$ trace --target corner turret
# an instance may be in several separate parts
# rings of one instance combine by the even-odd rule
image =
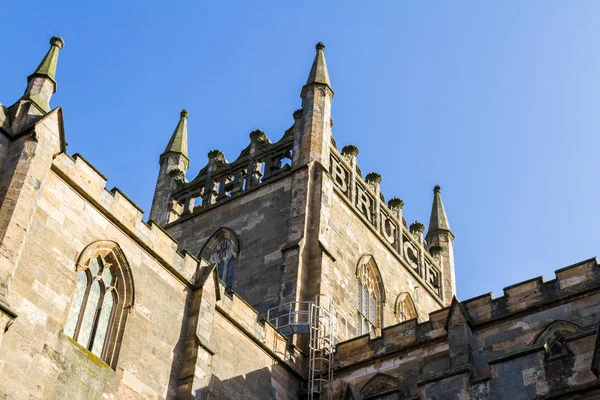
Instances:
[[[294,152],[294,163],[299,164],[306,164],[312,161],[320,162],[327,170],[329,163],[328,155],[331,142],[331,105],[334,93],[331,87],[324,53],[325,45],[320,42],[316,45],[316,54],[306,83],[301,90],[302,106],[302,113],[296,121],[295,130],[298,134],[294,148],[300,150]]]
[[[187,138],[187,119],[190,113],[185,109],[180,112],[180,119],[165,150],[161,155],[159,160],[160,168],[150,214],[150,219],[160,225],[164,225],[170,222],[171,216],[171,201],[170,197],[172,193],[177,187],[179,183],[185,182],[185,175],[189,165]]]
[[[14,104],[9,108],[8,112],[11,122],[10,133],[16,134],[47,113],[51,111],[50,102],[52,95],[56,92],[57,86],[55,77],[58,59],[59,50],[64,47],[64,41],[60,36],[55,36],[50,39],[50,48],[35,71],[28,78],[28,82],[27,87],[22,97]]]
[[[35,103],[46,112],[50,111],[50,107],[49,103],[52,95],[56,92],[57,86],[55,78],[58,59],[59,50],[64,47],[64,41],[60,36],[55,36],[50,39],[50,48],[38,67],[28,78],[28,85],[23,97],[29,99]]]
[[[450,304],[456,292],[453,246],[454,235],[451,231],[449,222],[445,211],[440,192],[442,190],[437,184],[434,188],[434,196],[428,230],[425,238],[431,254],[439,261],[442,267],[443,283],[443,299],[446,304]]]

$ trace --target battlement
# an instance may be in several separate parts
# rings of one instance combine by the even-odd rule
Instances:
[[[143,211],[117,188],[110,190],[106,188],[107,179],[90,163],[78,154],[70,156],[66,153],[61,153],[53,161],[52,170],[74,189],[78,193],[102,212],[105,216],[126,233],[143,248],[150,253],[170,272],[187,286],[193,286],[198,263],[198,259],[189,253],[178,251],[178,243],[165,231],[153,222],[147,223],[143,221]]]
[[[600,268],[595,257],[555,271],[556,278],[547,282],[540,277],[525,281],[505,288],[503,297],[496,298],[490,293],[461,302],[473,329],[483,328],[491,324],[515,318],[547,308],[578,296],[585,296],[588,292],[600,290]],[[450,306],[430,314],[427,321],[420,323],[415,319],[382,329],[381,337],[371,339],[367,334],[338,344],[336,354],[337,368],[344,368],[359,364],[374,357],[384,357],[402,351],[409,351],[414,348],[428,344],[432,345],[445,342],[447,337],[446,322],[449,317]]]
[[[394,197],[387,205],[380,189],[381,177],[378,173],[370,173],[363,179],[361,171],[357,163],[358,149],[354,146],[345,146],[341,154],[332,146],[330,154],[330,175],[335,184],[334,189],[341,199],[345,200],[358,217],[369,227],[392,252],[405,268],[431,293],[438,298],[441,298],[443,291],[442,268],[440,264],[440,259],[436,253],[430,253],[427,244],[423,238],[424,226],[417,222],[407,227],[402,214],[403,201]]]
[[[292,166],[294,126],[287,130],[279,141],[272,143],[263,131],[257,130],[250,133],[250,144],[242,150],[237,159],[231,163],[227,162],[223,153],[218,150],[213,150],[208,153],[209,160],[206,166],[202,168],[194,179],[187,183],[181,182],[172,194],[171,215],[176,215],[168,222],[173,222],[180,218],[193,213],[198,213],[214,207],[231,198],[245,193],[291,170]]]

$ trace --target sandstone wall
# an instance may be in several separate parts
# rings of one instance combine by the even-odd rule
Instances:
[[[174,398],[177,392],[187,336],[190,301],[197,271],[197,259],[185,253],[178,253],[178,243],[156,225],[148,225],[141,220],[143,212],[117,189],[105,190],[106,178],[80,156],[71,157],[63,153],[57,156],[41,190],[16,271],[10,285],[8,300],[18,315],[0,344],[0,398],[19,399],[109,398],[152,399]],[[206,364],[208,351],[199,352],[197,364],[202,367],[208,382],[198,382],[197,391],[213,390],[231,398],[242,398],[244,392],[261,399],[269,392],[273,398],[294,398],[300,377],[300,359],[286,350],[286,340],[269,325],[259,324],[257,312],[236,296],[232,298],[223,293],[220,300],[212,303],[210,310],[203,310],[200,328],[215,358]],[[120,246],[131,269],[134,283],[135,302],[128,315],[115,369],[62,333],[77,279],[76,262],[84,247],[99,240],[114,241]],[[219,383],[234,378],[238,383],[225,391]]]
[[[262,184],[252,191],[219,203],[213,208],[193,213],[166,227],[167,231],[180,243],[180,247],[195,255],[199,255],[207,241],[219,228],[224,227],[233,231],[239,239],[239,256],[233,281],[233,290],[261,313],[266,313],[267,309],[278,305],[283,296],[287,296],[286,290],[291,292],[294,282],[284,282],[284,265],[281,250],[287,242],[291,201],[291,189],[292,177],[288,175]],[[287,268],[297,268],[295,265]]]
[[[398,295],[404,292],[412,296],[420,322],[426,320],[429,313],[443,306],[440,297],[436,298],[421,281],[408,271],[410,267],[401,261],[401,256],[391,248],[390,244],[385,241],[337,188],[330,174],[324,174],[323,184],[325,188],[323,192],[331,194],[324,198],[321,214],[321,223],[320,240],[330,257],[327,257],[327,268],[323,268],[322,285],[328,286],[336,307],[347,320],[351,338],[354,332],[356,316],[357,267],[362,256],[371,255],[377,263],[383,283],[385,295],[385,302],[383,306],[383,326],[389,326],[397,323],[398,319],[394,312],[395,304]]]
[[[291,352],[287,347],[287,339],[275,331],[271,325],[257,322],[257,314],[237,296],[230,297],[223,291],[222,300],[217,303],[212,330],[211,346],[214,350],[212,372],[207,391],[209,398],[222,399],[296,399],[302,377],[302,364],[304,360],[301,354]],[[286,363],[278,362],[279,359],[286,359]],[[257,339],[263,346],[257,345]]]
[[[360,337],[338,345],[334,390],[339,397],[350,384],[367,396],[387,391],[403,398],[438,399],[505,399],[558,398],[581,398],[585,395],[598,396],[600,386],[591,368],[599,363],[595,354],[598,322],[600,318],[600,268],[594,258],[556,272],[557,279],[546,282],[539,278],[506,288],[504,297],[495,299],[487,295],[460,303],[455,302],[448,308],[432,313],[429,320],[423,323],[411,321],[386,328],[381,338],[371,340],[367,337]],[[551,332],[564,344],[564,353],[552,356],[547,347],[554,343],[545,337]]]
[[[82,175],[73,179],[82,178],[87,173],[88,181],[82,180],[89,195],[93,196],[94,183],[103,184],[96,174],[80,159],[73,160],[62,154],[56,164],[57,169],[48,176],[37,206],[21,258],[10,288],[9,300],[19,316],[6,334],[0,350],[1,367],[0,392],[12,398],[99,398],[103,396],[110,398],[167,398],[169,386],[173,387],[170,374],[173,366],[173,356],[179,341],[188,282],[183,282],[165,269],[152,255],[142,249],[134,238],[111,221],[102,209],[89,203],[58,175],[58,169],[70,165],[70,172],[79,171]],[[126,257],[132,272],[135,288],[135,303],[128,316],[116,371],[64,334],[63,330],[74,291],[77,275],[75,261],[86,246],[98,240],[109,240],[118,243]],[[131,207],[131,203],[116,192],[111,194],[103,188],[100,197],[106,207],[114,210],[113,216],[142,214]],[[188,280],[194,272],[191,268],[187,273]],[[159,246],[160,238],[153,243]],[[145,226],[147,232],[153,231]]]

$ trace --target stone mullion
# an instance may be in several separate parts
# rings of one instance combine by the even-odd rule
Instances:
[[[84,272],[90,270],[87,269],[82,271],[82,272],[86,273],[87,283],[85,292],[83,296],[83,299],[80,306],[80,311],[78,316],[76,325],[73,336],[73,339],[77,341],[80,333],[81,325],[87,304],[88,297],[90,292],[93,281],[93,277],[91,277],[91,273]]]
[[[216,198],[216,201],[218,201],[226,197],[227,197],[225,193],[226,191],[226,187],[228,183],[229,175],[223,175],[219,180],[219,189],[218,194]]]
[[[183,199],[183,210],[182,214],[187,214],[192,212],[193,208],[193,204],[194,200],[191,195],[186,195]]]
[[[213,194],[214,190],[214,184],[212,176],[212,173],[213,165],[209,165],[205,179],[204,191],[203,200],[202,206],[205,207],[211,204],[211,198]],[[212,161],[208,162],[212,164]]]

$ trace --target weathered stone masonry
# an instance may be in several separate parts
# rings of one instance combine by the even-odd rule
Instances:
[[[187,144],[189,112],[184,109],[159,163],[160,167],[149,222],[143,221],[143,211],[117,188],[106,190],[106,178],[81,156],[66,154],[62,109],[49,107],[56,86],[56,67],[63,40],[55,36],[46,55],[29,80],[23,97],[8,108],[0,104],[0,398],[215,399],[467,399],[600,398],[599,369],[600,269],[594,258],[557,271],[554,281],[538,278],[508,287],[498,300],[486,295],[462,302],[455,298],[454,241],[438,185],[434,189],[429,228],[416,221],[408,225],[403,214],[403,201],[395,197],[386,202],[380,187],[382,177],[374,171],[364,176],[358,164],[358,147],[346,144],[339,152],[332,134],[332,91],[322,43],[318,44],[309,76],[300,94],[302,108],[294,112],[292,125],[273,143],[262,130],[251,131],[250,142],[231,163],[220,150],[210,150],[207,165],[188,181],[189,154]],[[317,329],[305,313],[317,299],[331,313],[326,326]],[[331,348],[308,338],[311,328],[332,335]],[[328,359],[332,361],[315,365],[317,357]],[[312,317],[325,315],[325,311],[313,311]]]

